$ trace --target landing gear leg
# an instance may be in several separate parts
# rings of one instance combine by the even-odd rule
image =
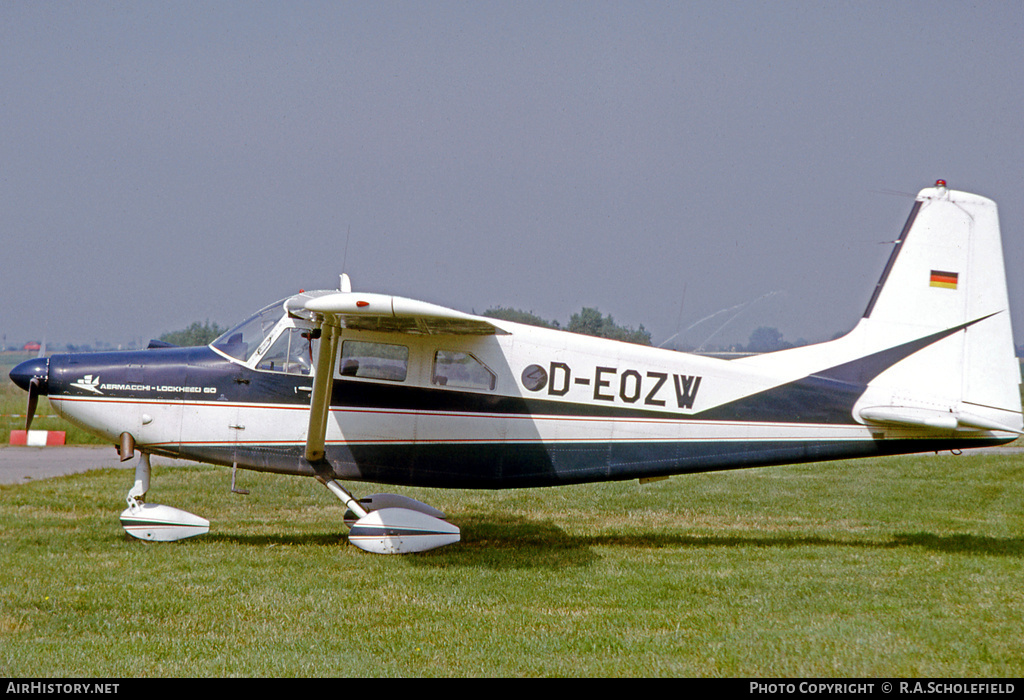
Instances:
[[[148,453],[142,452],[136,464],[135,471],[135,481],[126,498],[129,509],[141,507],[145,500],[145,496],[149,489],[151,469],[150,456]]]
[[[357,518],[362,518],[369,514],[351,494],[339,484],[336,480],[317,475],[317,479],[326,487],[354,513],[356,514]]]

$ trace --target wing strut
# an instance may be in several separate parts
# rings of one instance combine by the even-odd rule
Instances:
[[[326,317],[322,325],[320,346],[313,386],[305,452],[305,459],[312,463],[323,461],[325,454],[325,440],[333,383],[334,360],[338,347],[339,330],[334,324],[332,318]]]

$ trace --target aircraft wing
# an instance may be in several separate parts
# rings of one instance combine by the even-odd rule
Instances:
[[[300,293],[286,300],[285,307],[289,314],[312,321],[321,321],[321,344],[312,393],[305,456],[308,461],[317,462],[323,459],[325,452],[325,439],[333,384],[334,364],[339,345],[339,334],[344,329],[353,329],[400,333],[435,335],[492,335],[504,332],[485,318],[425,302],[389,295],[343,291],[316,291]]]
[[[328,291],[303,293],[289,298],[284,306],[294,315],[311,319],[318,316],[335,318],[339,328],[418,334],[491,335],[503,332],[487,319],[430,303],[389,295],[366,293]]]

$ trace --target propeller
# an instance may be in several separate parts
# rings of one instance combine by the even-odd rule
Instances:
[[[40,381],[39,377],[34,377],[29,381],[28,390],[28,397],[25,428],[26,432],[29,431],[36,409],[38,400]]]
[[[28,392],[25,430],[29,431],[38,403],[38,396],[48,394],[48,359],[44,357],[25,361],[14,367],[9,376],[16,385]]]

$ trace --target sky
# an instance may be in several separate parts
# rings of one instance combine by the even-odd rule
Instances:
[[[918,191],[939,179],[998,201],[1017,344],[1024,341],[1024,89],[1024,4],[1017,2],[357,2],[0,2],[0,330],[9,346],[33,339],[57,343],[140,343],[198,321],[231,326],[259,308],[303,289],[336,288],[341,271],[350,274],[354,289],[400,295],[477,313],[502,305],[564,322],[585,306],[596,307],[622,325],[647,328],[655,345],[745,343],[756,326],[776,326],[787,340],[821,341],[852,328],[862,314]]]

